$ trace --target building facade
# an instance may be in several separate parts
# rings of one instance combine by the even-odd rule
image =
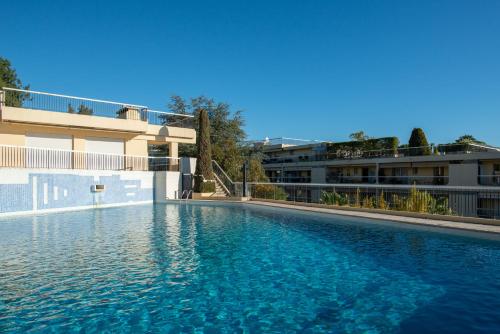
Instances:
[[[23,213],[152,202],[180,197],[182,190],[182,168],[190,168],[187,160],[183,167],[178,155],[178,145],[182,143],[195,144],[197,134],[190,124],[192,116],[175,114],[151,110],[146,106],[8,88],[1,88],[0,93],[0,214]]]
[[[401,188],[414,186],[434,191],[468,189],[467,200],[473,203],[470,210],[477,212],[484,208],[492,208],[490,216],[500,216],[500,199],[489,195],[484,195],[481,190],[500,189],[500,148],[474,144],[452,144],[432,146],[424,148],[396,147],[380,147],[379,149],[365,150],[355,142],[333,144],[328,142],[300,143],[281,140],[277,143],[272,141],[260,143],[264,156],[263,165],[270,182],[286,184],[314,184],[343,186],[352,188],[357,187]],[[305,201],[318,201],[319,193],[311,190],[302,190],[308,192],[300,197]],[[384,142],[390,142],[384,138]]]

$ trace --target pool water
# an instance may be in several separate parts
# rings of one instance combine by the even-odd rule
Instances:
[[[157,204],[1,219],[0,227],[0,332],[72,332],[269,333],[489,333],[500,332],[500,238],[496,236],[447,231],[336,216],[315,215],[293,210],[276,209],[244,204]]]

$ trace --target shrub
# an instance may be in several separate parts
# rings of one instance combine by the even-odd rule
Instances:
[[[362,205],[363,208],[375,208],[375,198],[370,196],[367,196],[363,198]]]
[[[346,194],[339,194],[335,192],[329,192],[323,191],[321,195],[320,202],[324,204],[333,205],[337,205],[341,206],[344,205],[348,205],[349,201],[348,195]]]
[[[379,196],[378,201],[378,208],[381,209],[385,210],[389,209],[389,205],[387,203],[385,199],[384,192],[382,191]]]
[[[284,189],[280,187],[274,185],[268,184],[256,184],[253,190],[253,197],[258,198],[268,199],[281,200],[286,200],[288,196]]]
[[[421,128],[414,128],[412,131],[409,141],[410,152],[409,153],[414,156],[417,155],[430,155],[431,153],[428,142],[426,136],[424,132]]]
[[[209,180],[210,181],[205,181],[200,184],[200,192],[205,193],[213,193],[217,190],[216,189],[215,181]]]

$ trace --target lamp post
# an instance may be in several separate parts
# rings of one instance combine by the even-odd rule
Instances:
[[[248,170],[247,162],[245,161],[242,168],[243,168],[242,173],[243,171],[243,187],[242,191],[243,191],[242,195],[243,197],[247,197],[247,168]]]

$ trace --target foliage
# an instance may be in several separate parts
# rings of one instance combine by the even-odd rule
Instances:
[[[73,108],[71,104],[68,104],[68,107],[67,112],[73,114],[75,113],[75,109]]]
[[[447,215],[452,215],[453,211],[449,207],[448,198],[444,197],[436,198],[429,193],[425,191],[421,191],[417,190],[415,186],[413,186],[408,197],[403,196],[399,196],[395,194],[392,195],[391,201],[393,204],[395,210],[402,211]]]
[[[210,123],[210,138],[212,146],[212,158],[218,162],[232,180],[240,181],[242,176],[242,167],[247,155],[245,150],[238,143],[242,142],[246,135],[243,129],[244,122],[241,111],[232,112],[229,104],[221,102],[217,102],[213,99],[202,96],[191,98],[187,100],[177,95],[173,95],[168,106],[171,112],[182,114],[191,113],[195,116],[193,122],[194,128],[198,128],[198,115],[201,110],[207,110]],[[179,147],[179,156],[196,156],[197,149],[196,145],[182,144]]]
[[[385,210],[389,209],[389,206],[385,199],[385,196],[383,191],[382,191],[379,196],[378,201],[378,208],[381,209]]]
[[[0,87],[5,87],[28,90],[29,86],[23,86],[22,82],[18,77],[15,69],[11,65],[10,61],[4,58],[0,57]],[[5,97],[5,101],[6,105],[14,107],[20,107],[23,101],[29,97],[28,94],[20,92],[9,91]]]
[[[321,203],[331,205],[338,205],[340,206],[349,204],[349,196],[346,194],[340,194],[334,191],[335,192],[329,192],[323,191],[321,195],[320,202]]]
[[[78,114],[87,115],[91,115],[93,114],[93,110],[92,109],[85,106],[86,105],[81,104],[78,108]]]
[[[286,200],[288,196],[284,189],[278,186],[271,184],[257,184],[254,186],[253,193],[253,197],[258,198],[268,199],[281,200]]]
[[[204,180],[202,176],[198,175],[194,177],[195,181],[195,191],[199,193],[214,193],[216,190],[215,180]]]
[[[195,175],[196,175],[195,182],[195,188],[194,186],[196,192],[201,192],[204,181],[213,179],[212,160],[211,146],[210,137],[210,124],[208,116],[208,112],[205,110],[201,110],[198,114],[198,122],[199,126],[197,140],[197,159]]]
[[[460,144],[470,144],[470,143],[482,145],[486,145],[486,143],[482,141],[478,140],[473,136],[471,135],[466,134],[461,136],[456,140],[455,139],[455,143]]]
[[[354,205],[356,207],[361,207],[360,190],[358,187],[356,190]]]
[[[257,152],[257,153],[250,154],[250,156],[248,160],[248,170],[247,181],[250,182],[268,182],[269,180],[265,173],[265,171],[262,164],[263,155],[261,153]]]
[[[419,191],[414,185],[408,195],[399,195],[393,194],[388,202],[383,191],[376,195],[362,195],[359,187],[354,194],[350,193],[326,192],[322,192],[320,199],[320,203],[331,205],[351,205],[349,206],[371,209],[377,208],[384,210],[392,210],[445,215],[452,215],[453,211],[449,208],[448,197],[436,197],[425,191]],[[350,201],[350,196],[353,200],[353,202]]]
[[[421,128],[414,128],[412,131],[409,141],[409,144],[410,150],[409,154],[414,156],[425,155],[429,155],[431,154],[431,150],[428,143],[426,136],[424,132]]]
[[[365,208],[369,208],[369,209],[377,207],[376,206],[376,197],[372,196],[365,196],[363,199],[362,203],[362,207]]]
[[[370,138],[366,135],[365,135],[364,131],[357,131],[359,132],[355,132],[349,135],[349,138],[353,141],[364,141]]]
[[[338,157],[362,157],[366,155],[372,155],[374,151],[392,151],[394,154],[397,153],[397,149],[399,144],[399,139],[396,137],[386,137],[382,138],[377,138],[367,139],[360,141],[356,141],[333,143],[327,143],[326,146],[327,153],[331,158]]]

